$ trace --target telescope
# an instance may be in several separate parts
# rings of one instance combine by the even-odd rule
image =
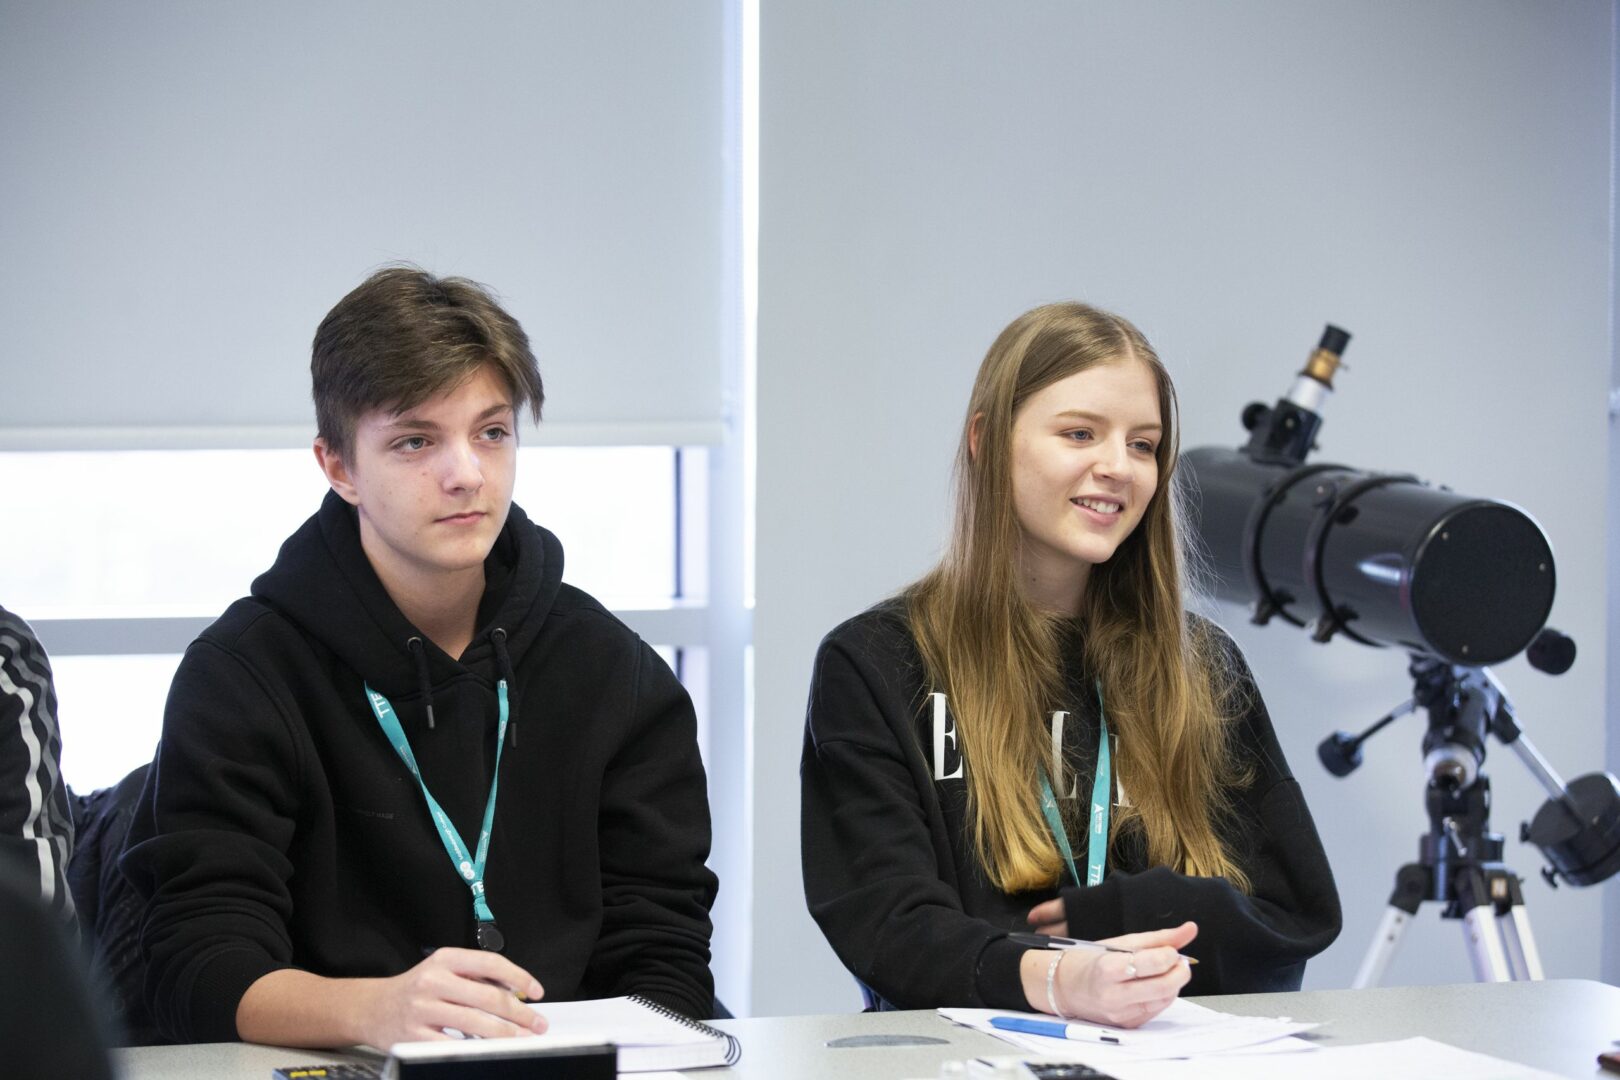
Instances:
[[[1210,562],[1211,584],[1220,599],[1252,604],[1257,624],[1277,617],[1310,630],[1322,643],[1340,634],[1365,644],[1394,646],[1472,666],[1502,663],[1532,645],[1552,609],[1556,580],[1552,549],[1539,525],[1524,510],[1503,501],[1465,496],[1402,473],[1369,473],[1334,464],[1306,464],[1349,333],[1330,324],[1287,396],[1271,407],[1252,403],[1242,417],[1252,436],[1241,450],[1200,446],[1181,455],[1196,481],[1195,514]]]
[[[1203,550],[1206,585],[1217,598],[1248,606],[1257,625],[1280,621],[1306,629],[1317,643],[1342,638],[1408,652],[1412,695],[1358,736],[1338,731],[1319,745],[1319,759],[1331,773],[1344,778],[1361,764],[1361,744],[1400,717],[1423,708],[1429,716],[1423,743],[1429,833],[1420,840],[1418,861],[1400,868],[1386,915],[1354,985],[1376,985],[1408,920],[1425,900],[1443,902],[1443,917],[1465,920],[1465,937],[1478,979],[1542,978],[1518,877],[1502,864],[1503,838],[1489,831],[1490,784],[1483,767],[1489,735],[1512,749],[1550,797],[1519,836],[1538,847],[1549,862],[1542,875],[1549,883],[1596,884],[1620,872],[1620,781],[1602,771],[1564,783],[1523,733],[1510,699],[1489,667],[1523,653],[1538,670],[1559,675],[1575,662],[1575,642],[1545,625],[1554,600],[1556,573],[1551,544],[1533,517],[1512,503],[1460,494],[1409,474],[1362,471],[1339,464],[1308,463],[1350,334],[1330,323],[1285,396],[1271,405],[1252,403],[1241,414],[1249,436],[1243,446],[1190,448],[1179,458],[1191,522]]]

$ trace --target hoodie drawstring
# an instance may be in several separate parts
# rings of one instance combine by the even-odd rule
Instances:
[[[432,700],[432,690],[425,646],[422,637],[412,636],[406,643],[415,661],[419,692],[423,698],[426,710],[427,727],[431,730],[435,729],[435,719]]]
[[[435,729],[435,718],[432,700],[432,689],[425,644],[420,636],[412,636],[406,643],[414,659],[419,691],[425,704],[427,725],[430,730]],[[506,683],[510,691],[515,685],[515,678],[506,646],[507,633],[503,628],[497,627],[489,632],[500,678]],[[509,724],[511,735],[510,746],[517,747],[517,718],[513,716]]]
[[[495,654],[497,666],[501,679],[507,684],[509,691],[515,688],[515,678],[506,646],[507,632],[502,628],[496,627],[490,631],[490,637]],[[517,717],[514,711],[509,724],[511,738],[510,745],[515,748],[517,744]]]

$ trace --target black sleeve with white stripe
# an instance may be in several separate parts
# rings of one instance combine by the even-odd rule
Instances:
[[[60,771],[61,744],[56,697],[47,656],[26,622],[0,607],[0,852],[12,866],[20,866],[38,886],[42,897],[65,918],[72,918],[75,907],[66,883],[66,869],[74,838],[68,793]]]

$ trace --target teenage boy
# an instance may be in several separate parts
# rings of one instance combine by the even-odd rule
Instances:
[[[709,817],[691,703],[658,656],[590,597],[564,583],[561,544],[511,503],[519,412],[540,413],[542,384],[524,331],[476,284],[397,267],[377,273],[339,302],[317,329],[311,366],[319,432],[314,453],[332,488],[318,512],[284,543],[273,567],[186,651],[169,696],[161,745],[121,865],[146,899],[147,998],[157,1022],[172,1039],[328,1046],[441,1037],[445,1028],[479,1036],[511,1035],[545,1026],[516,995],[555,1001],[636,993],[689,1016],[711,1015]]]

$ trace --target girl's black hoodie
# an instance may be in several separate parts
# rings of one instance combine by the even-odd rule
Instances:
[[[1307,959],[1325,949],[1340,932],[1341,914],[1334,878],[1297,782],[1292,776],[1247,666],[1231,639],[1218,635],[1251,706],[1234,730],[1237,754],[1254,771],[1253,783],[1232,794],[1232,813],[1218,823],[1223,839],[1251,881],[1251,892],[1239,892],[1226,879],[1191,877],[1149,862],[1139,831],[1117,834],[1109,848],[1105,879],[1091,888],[1054,887],[1009,895],[990,884],[975,855],[968,815],[965,770],[947,703],[936,710],[931,686],[900,601],[888,601],[829,632],[816,658],[802,756],[802,859],[808,907],[842,961],[883,1007],[966,1006],[1022,1009],[1045,1006],[1025,1001],[1018,967],[1025,948],[1007,935],[1031,929],[1025,915],[1038,903],[1062,896],[1069,936],[1095,939],[1198,922],[1199,935],[1184,952],[1199,959],[1186,995],[1298,990]],[[1076,666],[1067,673],[1071,696],[1062,738],[1068,780],[1055,786],[1088,799],[1098,759],[1098,703],[1091,678]],[[1083,872],[1086,847],[1076,845]]]
[[[539,978],[550,1001],[639,993],[689,1016],[708,1016],[713,1006],[709,945],[716,878],[705,866],[711,836],[705,782],[689,697],[655,653],[591,597],[562,582],[562,546],[515,505],[489,559],[475,640],[458,660],[421,637],[390,599],[361,549],[354,509],[330,493],[319,511],[285,542],[273,567],[187,650],[168,698],[162,738],[121,865],[147,903],[141,942],[147,959],[146,999],[160,1028],[180,1042],[234,1040],[236,1008],[249,985],[271,971],[294,967],[331,977],[377,977],[402,973],[438,946],[475,947],[470,891],[453,868],[416,783],[384,736],[364,692],[367,684],[393,703],[428,786],[471,849],[476,845],[496,758],[497,681],[508,678],[511,713],[485,879],[488,903],[505,939],[504,955]]]

